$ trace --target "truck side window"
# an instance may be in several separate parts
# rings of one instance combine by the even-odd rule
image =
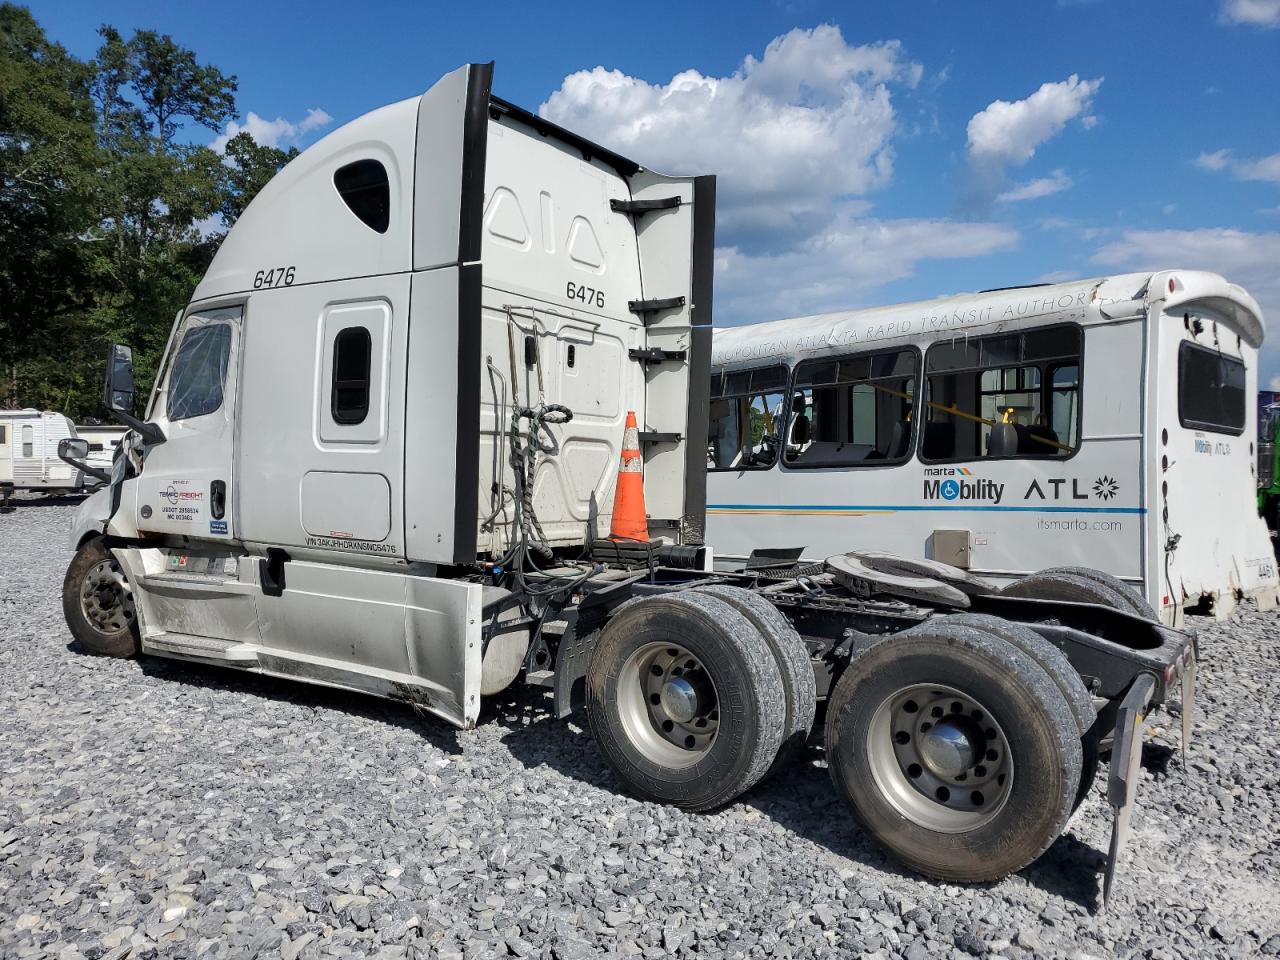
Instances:
[[[708,470],[768,469],[777,461],[788,372],[784,366],[772,366],[763,369],[729,372],[715,371],[712,378],[707,455]]]
[[[1064,325],[1017,333],[940,342],[931,347],[926,358],[927,410],[920,455],[925,462],[965,461],[981,458],[1067,458],[1078,448],[1080,431],[1080,380],[1082,335],[1078,326]]]
[[[331,403],[331,416],[336,423],[344,425],[361,424],[369,412],[371,350],[372,342],[370,331],[363,326],[345,328],[338,332],[334,341]]]
[[[918,371],[918,354],[910,349],[836,358],[805,361],[797,366],[787,441],[784,456],[788,468],[875,466],[903,462],[910,456],[915,385]]]
[[[167,394],[167,415],[169,420],[174,421],[207,415],[215,412],[221,407],[230,354],[232,327],[225,323],[212,323],[189,328],[184,335],[173,362]]]
[[[1185,340],[1179,347],[1178,378],[1179,418],[1183,427],[1239,436],[1243,432],[1246,419],[1245,365],[1240,360]]]
[[[342,166],[334,174],[334,185],[342,199],[355,216],[378,233],[385,233],[389,226],[390,192],[388,177],[385,167],[378,160],[366,159]]]

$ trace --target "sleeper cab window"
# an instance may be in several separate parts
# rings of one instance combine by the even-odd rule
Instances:
[[[338,332],[334,340],[331,401],[331,415],[335,423],[347,426],[363,423],[369,412],[372,340],[369,330],[361,326],[344,328]]]
[[[346,165],[335,171],[333,179],[336,190],[350,211],[364,224],[379,233],[386,233],[389,226],[390,206],[390,190],[387,170],[381,162],[371,159],[364,159]]]
[[[1185,340],[1179,346],[1178,369],[1178,398],[1180,423],[1185,428],[1239,436],[1244,431],[1247,405],[1245,367],[1241,360]]]
[[[786,366],[773,365],[751,370],[725,372],[721,370],[714,371],[712,376],[707,455],[708,470],[730,470],[767,469],[777,463],[788,373]]]
[[[232,328],[228,323],[203,323],[188,327],[177,350],[172,366],[167,394],[166,411],[170,422],[212,414],[222,407],[224,388],[231,350]]]
[[[933,345],[926,355],[927,410],[921,441],[921,459],[927,462],[951,462],[990,458],[1065,459],[1073,454],[1079,445],[1081,400],[1080,377],[1083,335],[1079,326],[1063,325],[1009,334],[948,340]]]
[[[847,468],[901,463],[910,457],[918,362],[918,352],[906,349],[854,356],[806,361],[797,366],[784,454],[785,465],[792,468],[838,467]]]

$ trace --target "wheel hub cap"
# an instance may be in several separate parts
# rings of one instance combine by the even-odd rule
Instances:
[[[676,677],[668,680],[664,685],[660,695],[662,708],[671,719],[679,723],[686,724],[693,720],[699,711],[699,700],[695,686],[683,677]]]
[[[87,572],[81,584],[80,597],[82,611],[88,623],[101,633],[113,634],[127,627],[135,616],[134,603],[130,586],[117,562],[113,558],[100,561]]]
[[[975,765],[977,753],[970,737],[958,724],[944,720],[920,736],[919,751],[925,764],[939,776],[953,779]]]

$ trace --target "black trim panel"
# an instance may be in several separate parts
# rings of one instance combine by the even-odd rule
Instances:
[[[458,315],[458,357],[457,380],[453,555],[455,564],[475,563],[477,546],[479,463],[480,457],[481,337],[481,319],[482,267],[478,262],[459,266]]]
[[[462,146],[462,165],[459,219],[459,263],[478,262],[481,258],[481,248],[487,150],[488,110],[493,73],[493,61],[486,64],[470,64],[469,69]]]
[[[686,530],[685,542],[702,542],[705,531],[706,486],[706,438],[708,433],[710,401],[709,397],[712,344],[716,179],[709,175],[695,177],[692,234],[691,322],[688,362],[688,408],[686,435],[684,514],[690,526],[696,521],[698,530]]]
[[[608,165],[625,178],[629,178],[640,169],[639,164],[536,115],[497,97],[490,97],[489,106],[495,117],[508,116],[530,127],[540,134],[557,139],[581,152],[586,160],[597,159]]]

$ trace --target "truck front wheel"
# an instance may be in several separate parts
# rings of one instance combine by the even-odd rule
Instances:
[[[996,880],[1020,869],[1039,857],[1060,835],[1071,815],[1080,780],[1083,753],[1077,722],[1061,691],[1041,666],[1021,650],[975,625],[952,625],[930,623],[879,639],[858,650],[833,691],[827,719],[827,752],[832,777],[871,836],[912,870],[945,880],[973,882]]]
[[[124,658],[135,656],[139,649],[139,637],[131,588],[118,562],[101,540],[95,537],[82,545],[73,558],[64,579],[63,592],[64,615],[72,634],[84,649],[96,655]]]

